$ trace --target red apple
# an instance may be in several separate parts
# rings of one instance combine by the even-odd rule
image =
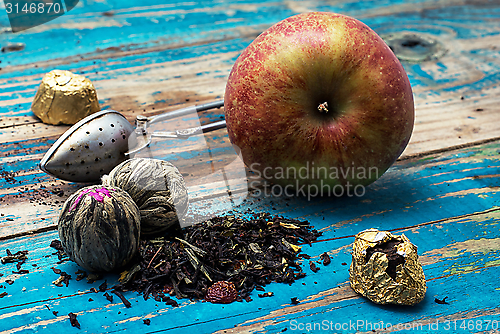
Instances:
[[[395,161],[404,150],[411,136],[414,120],[414,106],[411,86],[404,69],[392,51],[376,33],[363,23],[351,17],[333,13],[315,12],[292,16],[274,25],[257,37],[238,57],[229,75],[225,95],[225,113],[229,137],[232,143],[240,149],[244,163],[259,176],[275,183],[296,188],[306,185],[325,187],[367,185],[379,178]]]

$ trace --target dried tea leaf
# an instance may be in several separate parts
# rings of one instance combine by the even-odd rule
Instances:
[[[119,283],[120,282],[124,284],[128,283],[133,277],[134,275],[135,274],[141,270],[141,268],[139,264],[134,264],[130,270],[123,271],[120,275],[119,279]]]
[[[291,229],[300,229],[300,226],[294,225],[296,224],[285,223],[281,222],[280,225],[280,226]]]
[[[77,328],[80,329],[80,324],[77,319],[77,315],[71,312],[68,314],[70,322],[72,326]]]
[[[265,292],[267,293],[259,294],[257,295],[261,298],[267,297],[271,297],[274,296],[274,293],[272,292]]]
[[[331,259],[329,255],[326,252],[320,255],[320,259],[323,261],[323,265],[326,266],[330,264],[331,263]]]
[[[438,304],[450,304],[445,300],[449,297],[445,297],[442,299],[435,298],[434,302],[435,301]]]
[[[132,307],[131,306],[131,303],[127,300],[121,292],[116,290],[113,290],[112,293],[113,293],[119,297],[124,305],[128,308]]]
[[[104,292],[107,290],[107,283],[106,281],[102,283],[99,287],[99,291]]]
[[[316,273],[317,272],[321,269],[320,268],[316,266],[314,262],[310,261],[309,264],[311,270]]]
[[[262,251],[257,243],[250,243],[249,246],[251,250],[255,253],[262,253]]]
[[[298,252],[301,248],[300,246],[294,245],[290,243],[283,238],[282,237],[282,241],[283,245],[289,249],[294,252]]]
[[[107,291],[103,296],[111,303],[113,302],[113,296],[109,295]]]

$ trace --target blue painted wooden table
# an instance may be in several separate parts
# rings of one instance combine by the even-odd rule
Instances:
[[[80,1],[74,9],[55,20],[22,32],[12,33],[2,3],[0,13],[0,258],[7,252],[28,251],[21,273],[13,262],[0,265],[0,333],[57,332],[113,333],[122,332],[276,333],[406,331],[452,333],[500,332],[500,228],[500,2],[479,0],[312,1],[260,1],[246,0],[178,2],[174,1]],[[441,46],[436,56],[422,61],[402,61],[413,87],[416,109],[415,128],[409,146],[393,167],[359,197],[309,199],[268,195],[258,187],[242,194],[240,203],[232,208],[235,213],[268,212],[308,221],[323,234],[316,243],[302,248],[315,262],[324,251],[332,257],[332,263],[312,273],[308,261],[301,262],[307,275],[291,285],[273,283],[265,287],[275,296],[261,299],[254,290],[252,300],[223,305],[180,299],[177,308],[147,299],[132,291],[124,294],[133,306],[127,309],[117,298],[111,304],[101,294],[90,291],[106,280],[110,287],[119,277],[111,274],[91,284],[73,279],[79,267],[71,262],[59,263],[49,242],[58,238],[56,227],[58,215],[65,198],[84,185],[58,180],[38,170],[39,159],[68,127],[43,124],[31,111],[31,103],[44,74],[54,69],[64,69],[87,76],[95,84],[101,108],[118,110],[132,122],[137,115],[152,115],[184,106],[222,98],[230,68],[240,52],[263,30],[290,15],[315,10],[339,12],[358,18],[386,38],[395,34],[416,34]],[[348,268],[355,234],[370,227],[405,234],[418,248],[428,287],[425,299],[414,307],[379,306],[356,294],[350,287]],[[221,191],[209,175],[230,165],[235,157],[225,129],[206,135],[203,142],[156,141],[151,150],[155,156],[172,161],[186,177],[192,199],[192,213],[210,215],[225,214],[228,208],[210,195]],[[53,267],[73,275],[68,286],[56,287]],[[222,119],[223,109],[201,113],[201,123]],[[68,316],[71,311],[77,315],[81,328],[72,328]],[[178,120],[161,126],[183,126],[186,120]],[[290,302],[294,296],[301,302],[295,305]],[[446,297],[446,304],[435,303]]]

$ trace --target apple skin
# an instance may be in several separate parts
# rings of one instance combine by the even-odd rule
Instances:
[[[230,140],[241,152],[243,160],[248,167],[271,182],[295,187],[303,185],[368,185],[382,175],[396,160],[406,147],[412,132],[414,121],[414,105],[411,85],[403,67],[392,51],[376,33],[363,23],[353,18],[335,13],[315,12],[292,16],[274,25],[257,37],[238,57],[229,75],[225,93],[225,116]],[[322,167],[331,171],[297,178],[291,172],[288,178],[282,172],[288,168],[306,168],[310,171]],[[320,111],[318,107],[326,101],[328,112]],[[369,168],[377,168],[377,173],[368,173]]]

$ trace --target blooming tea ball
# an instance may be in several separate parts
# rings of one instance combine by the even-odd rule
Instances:
[[[128,192],[139,208],[141,216],[141,235],[149,236],[164,233],[170,228],[174,226],[178,226],[182,218],[187,212],[189,203],[187,190],[184,179],[176,167],[169,162],[163,160],[147,158],[134,158],[123,162],[117,166],[107,175],[103,176],[103,185],[118,187]]]
[[[63,248],[70,258],[83,268],[95,272],[106,272],[115,270],[127,264],[134,256],[138,250],[140,231],[140,215],[138,207],[127,193],[119,188],[98,185],[83,188],[69,197],[64,204],[58,220],[58,230]]]

